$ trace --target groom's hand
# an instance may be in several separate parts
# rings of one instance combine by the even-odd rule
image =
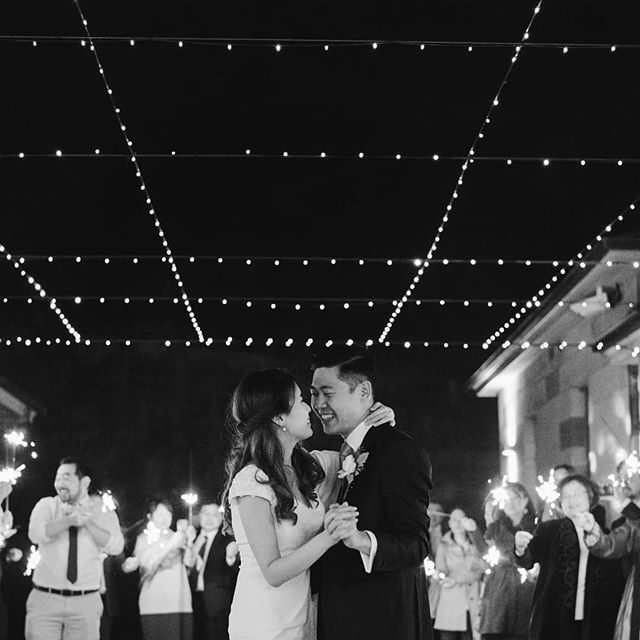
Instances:
[[[346,537],[353,535],[354,530],[356,531],[358,512],[356,507],[349,506],[346,502],[341,505],[335,504],[331,505],[325,516],[325,529],[334,541],[337,542]]]

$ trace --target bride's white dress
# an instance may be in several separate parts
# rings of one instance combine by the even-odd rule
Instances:
[[[315,640],[315,617],[312,610],[309,576],[309,569],[278,587],[273,587],[265,580],[254,555],[249,545],[237,505],[238,499],[243,496],[257,496],[269,501],[274,518],[278,545],[281,556],[287,555],[307,542],[322,529],[325,512],[323,500],[331,489],[337,468],[337,455],[333,452],[313,452],[324,468],[329,482],[325,482],[318,490],[320,501],[309,507],[297,501],[295,507],[297,522],[294,526],[291,520],[276,521],[275,514],[276,497],[271,487],[258,481],[268,478],[256,465],[249,465],[240,470],[233,480],[229,493],[233,529],[240,552],[241,564],[229,619],[229,630],[230,640]]]

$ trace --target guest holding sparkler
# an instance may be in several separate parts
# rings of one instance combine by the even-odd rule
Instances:
[[[194,566],[195,560],[192,545],[196,531],[185,521],[178,521],[176,531],[171,530],[173,512],[171,504],[165,500],[152,500],[149,504],[146,529],[138,536],[133,557],[127,559],[123,564],[123,571],[130,572],[140,569],[141,576],[141,587],[139,599],[139,607],[144,640],[192,640],[193,634],[192,603],[186,567]]]
[[[491,491],[485,503],[485,517],[487,528],[485,539],[490,547],[485,559],[490,566],[484,587],[484,592],[481,600],[479,628],[483,640],[525,640],[528,636],[528,629],[534,585],[528,578],[524,579],[519,571],[513,552],[516,531],[533,532],[535,525],[535,510],[525,487],[521,484],[503,479],[501,486]]]
[[[562,518],[541,523],[534,534],[519,530],[515,535],[515,554],[519,564],[528,570],[537,562],[541,567],[535,590],[530,627],[530,640],[609,640],[613,637],[616,615],[622,592],[622,571],[619,562],[602,560],[589,554],[584,538],[584,515],[597,506],[600,489],[592,482],[582,475],[570,475],[561,480],[558,487]],[[593,515],[589,514],[591,523],[595,522]]]
[[[484,543],[474,520],[468,518],[462,509],[453,509],[449,519],[449,530],[442,538],[436,553],[435,567],[441,586],[434,611],[435,617],[434,629],[439,630],[441,640],[470,640],[475,637],[474,628],[478,612],[480,579],[487,567],[481,556]]]

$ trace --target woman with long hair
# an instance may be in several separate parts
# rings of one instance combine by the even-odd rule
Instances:
[[[474,520],[468,518],[462,509],[456,508],[451,513],[449,520],[449,531],[443,535],[436,552],[435,569],[440,581],[440,590],[436,605],[432,614],[435,619],[434,629],[440,631],[440,640],[470,640],[476,636],[476,620],[478,611],[480,580],[486,568],[481,551],[484,546],[481,535]]]
[[[535,525],[535,510],[526,488],[521,483],[509,482],[504,486],[505,498],[502,504],[495,505],[491,493],[485,505],[485,518],[487,526],[485,539],[490,547],[489,553],[493,555],[493,562],[485,581],[483,594],[480,605],[479,628],[483,640],[527,640],[534,584],[528,578],[522,580],[514,554],[515,533],[519,531],[533,532]]]
[[[530,626],[530,640],[612,640],[617,612],[622,592],[622,570],[618,562],[603,560],[590,555],[584,539],[582,520],[584,514],[594,510],[598,503],[600,489],[586,477],[574,474],[564,478],[558,485],[560,509],[564,517],[540,523],[534,534],[522,531],[515,533],[515,554],[520,565],[528,570],[537,562],[541,567],[535,590]]]
[[[309,568],[333,545],[354,532],[358,515],[355,509],[345,504],[328,512],[319,497],[320,486],[327,476],[319,460],[300,444],[313,434],[310,421],[311,408],[303,399],[299,386],[291,375],[282,370],[271,369],[250,373],[238,385],[231,400],[231,426],[233,445],[227,461],[227,482],[223,498],[226,525],[232,529],[239,547],[241,564],[230,615],[229,630],[231,640],[300,640],[315,637],[311,607]],[[369,418],[374,424],[381,414],[389,415],[384,409]]]

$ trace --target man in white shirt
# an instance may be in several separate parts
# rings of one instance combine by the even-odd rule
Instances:
[[[87,467],[75,458],[65,458],[59,464],[54,483],[57,496],[42,498],[33,509],[29,524],[29,539],[39,546],[40,560],[33,574],[33,589],[27,601],[27,612],[25,630],[26,640],[98,640],[100,618],[103,606],[99,592],[103,559],[100,552],[115,556],[123,551],[124,542],[116,513],[104,507],[99,497],[89,495],[91,476]]]
[[[221,531],[222,517],[219,506],[212,502],[206,502],[200,507],[199,517],[201,530],[193,545],[196,562],[192,576],[195,634],[196,640],[228,640],[228,619],[238,571],[237,564],[238,547],[234,540]]]

